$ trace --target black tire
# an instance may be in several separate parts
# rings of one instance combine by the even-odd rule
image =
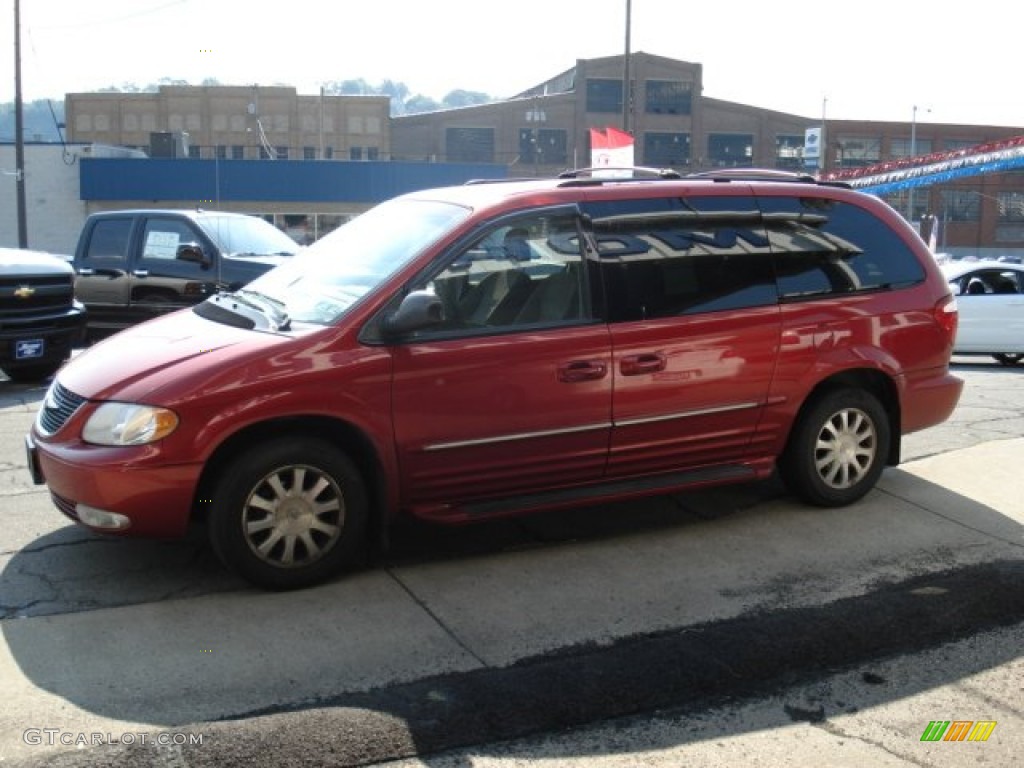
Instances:
[[[857,389],[841,389],[825,393],[807,404],[799,417],[779,465],[780,475],[790,491],[807,503],[825,507],[836,507],[850,504],[860,499],[875,486],[887,462],[891,428],[887,413],[877,398],[868,392]]]
[[[299,588],[322,582],[356,563],[365,550],[368,497],[363,477],[347,456],[324,440],[290,437],[255,447],[237,456],[224,469],[212,495],[208,526],[210,541],[219,558],[231,570],[256,586],[274,590]]]
[[[993,355],[994,359],[1004,366],[1013,366],[1019,364],[1024,358],[1024,354],[1016,353],[1002,353]]]
[[[20,383],[35,383],[45,381],[54,375],[63,364],[64,361],[58,361],[17,367],[3,370],[12,381]]]

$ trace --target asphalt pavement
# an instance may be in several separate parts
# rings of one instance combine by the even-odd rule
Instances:
[[[365,570],[314,589],[278,594],[254,591],[221,572],[200,539],[171,543],[112,541],[63,525],[42,490],[26,485],[19,441],[38,404],[38,392],[0,403],[0,502],[9,524],[0,583],[0,691],[0,765],[275,765],[507,766],[512,765],[1011,766],[1024,751],[1024,664],[1021,659],[1024,613],[1024,438],[992,440],[918,459],[886,471],[877,489],[852,508],[825,511],[798,505],[771,482],[451,531],[412,526],[397,533],[395,551]],[[932,721],[995,723],[986,741],[921,741]]]

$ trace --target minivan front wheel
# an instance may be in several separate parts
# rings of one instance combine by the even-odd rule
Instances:
[[[842,389],[828,392],[809,404],[801,415],[779,464],[780,475],[790,490],[806,502],[820,506],[831,507],[847,505],[858,500],[874,487],[887,461],[890,432],[888,415],[878,399],[867,391],[856,389]]]
[[[213,494],[208,522],[211,545],[227,567],[253,584],[270,589],[300,588],[321,582],[353,563],[364,543],[368,501],[364,480],[350,459],[330,443],[317,439],[287,438],[257,446],[239,455],[225,467]]]

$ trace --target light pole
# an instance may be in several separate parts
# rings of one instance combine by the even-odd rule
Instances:
[[[14,0],[14,36],[15,80],[15,165],[16,197],[18,240],[18,247],[24,249],[28,247],[26,208],[24,141],[24,128],[21,71],[20,34],[20,0]]]
[[[919,105],[914,105],[912,109],[911,134],[910,152],[909,155],[911,159],[917,155],[916,143],[916,116],[919,109]],[[911,186],[908,190],[908,204],[907,219],[909,223],[913,224],[914,187]],[[925,108],[925,111],[930,113],[931,109]]]

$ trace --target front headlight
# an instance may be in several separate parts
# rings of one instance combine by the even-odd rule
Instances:
[[[159,440],[172,433],[178,424],[178,418],[174,412],[164,408],[128,403],[109,402],[101,404],[89,418],[82,432],[82,439],[89,443],[112,446],[141,445]]]

